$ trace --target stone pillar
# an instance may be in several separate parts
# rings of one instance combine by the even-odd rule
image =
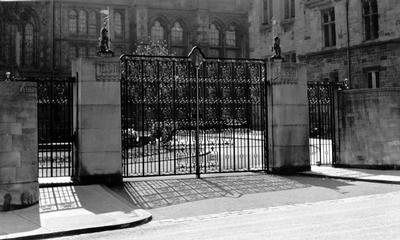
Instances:
[[[83,183],[94,183],[117,184],[122,182],[121,167],[122,169],[121,150],[121,104],[120,81],[120,64],[118,58],[112,58],[95,57],[91,58],[80,58],[75,60],[72,65],[73,73],[79,75],[74,90],[74,128],[76,132],[75,172],[74,180]]]
[[[37,103],[36,84],[24,82],[0,82],[0,211],[5,210],[5,211],[29,206],[38,203],[39,196],[38,173],[38,165],[37,110]]]
[[[292,63],[273,62],[269,64],[268,73],[268,78],[271,82],[268,99],[269,112],[270,134],[270,167],[273,173],[292,173],[300,171],[310,170],[309,149],[308,105],[307,94],[307,89],[306,66]]]

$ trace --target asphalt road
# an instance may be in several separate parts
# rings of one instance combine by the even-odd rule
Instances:
[[[323,179],[294,178],[289,181],[295,181],[307,187],[298,186],[291,189],[236,196],[231,196],[223,198],[209,199],[153,209],[148,210],[154,215],[154,220],[147,224],[134,228],[61,238],[59,239],[139,239],[143,240],[164,239],[172,240],[201,239],[308,239],[358,239],[362,240],[373,239],[399,239],[400,233],[400,185],[395,185],[331,180]]]

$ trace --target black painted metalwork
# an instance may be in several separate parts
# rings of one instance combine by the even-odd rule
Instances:
[[[68,77],[11,77],[3,80],[9,81],[35,82],[37,85],[37,105],[38,127],[38,167],[39,177],[59,177],[72,176],[73,152],[73,83],[76,78]]]
[[[41,79],[36,80],[37,84],[38,102],[38,136],[39,150],[38,154],[39,162],[39,177],[55,177],[72,176],[73,150],[73,82],[75,78],[63,78],[59,79],[53,78]]]
[[[205,58],[202,64],[198,66],[198,88],[196,82],[196,67],[191,57],[145,56],[125,55],[121,57],[122,131],[123,175],[127,177],[193,174],[197,172],[202,173],[212,173],[250,171],[268,171],[268,156],[267,152],[268,140],[267,125],[266,62],[262,60],[242,59],[213,59]],[[198,101],[196,97],[197,90],[199,94]],[[196,110],[198,104],[198,115]],[[196,155],[196,145],[198,150]]]
[[[330,82],[309,82],[308,85],[309,119],[309,132],[310,160],[312,165],[334,165],[337,158],[337,144],[336,121],[337,116],[336,111],[336,101],[337,91],[340,85],[338,83]]]

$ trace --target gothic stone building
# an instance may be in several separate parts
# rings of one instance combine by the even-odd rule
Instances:
[[[349,78],[351,88],[400,87],[400,1],[394,0],[253,0],[249,15],[250,29],[250,56],[258,58],[266,58],[270,56],[273,36],[278,35],[281,39],[282,51],[287,61],[297,61],[308,65],[308,81],[342,81]]]
[[[241,0],[117,0],[111,1],[99,0],[56,0],[52,1],[32,1],[0,2],[0,75],[8,71],[24,75],[41,75],[53,72],[64,75],[70,75],[70,67],[71,59],[82,56],[96,56],[99,34],[104,19],[109,11],[111,29],[110,33],[111,47],[117,55],[133,52],[137,44],[150,38],[156,41],[165,41],[174,55],[186,55],[194,45],[199,45],[208,57],[248,57],[248,12],[249,2]]]

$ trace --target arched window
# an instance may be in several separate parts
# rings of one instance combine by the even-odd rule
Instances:
[[[96,12],[92,11],[89,14],[89,34],[92,35],[96,35],[98,34],[97,27],[97,17]]]
[[[69,27],[69,32],[72,33],[77,33],[77,14],[74,10],[70,10],[68,15],[69,21],[68,19]]]
[[[161,25],[159,21],[155,21],[151,29],[151,39],[154,41],[163,41],[164,39],[164,29]]]
[[[24,48],[24,64],[28,66],[29,66],[33,65],[34,49],[34,32],[33,25],[29,23],[27,25],[26,23],[24,30],[24,34],[23,38],[24,42],[23,46]]]
[[[117,12],[116,12],[114,16],[114,25],[115,33],[117,36],[121,36],[122,34],[122,17],[121,13]]]
[[[230,47],[235,47],[236,45],[236,30],[234,26],[230,26],[229,30],[226,31],[226,45]]]
[[[183,42],[183,29],[180,24],[179,22],[175,22],[175,23],[171,31],[171,40],[172,44],[182,44]]]
[[[88,33],[87,32],[87,15],[85,11],[81,10],[79,12],[79,33],[84,34]]]
[[[211,46],[219,46],[220,44],[220,33],[218,29],[215,24],[211,24],[210,29],[209,37],[209,41]]]

